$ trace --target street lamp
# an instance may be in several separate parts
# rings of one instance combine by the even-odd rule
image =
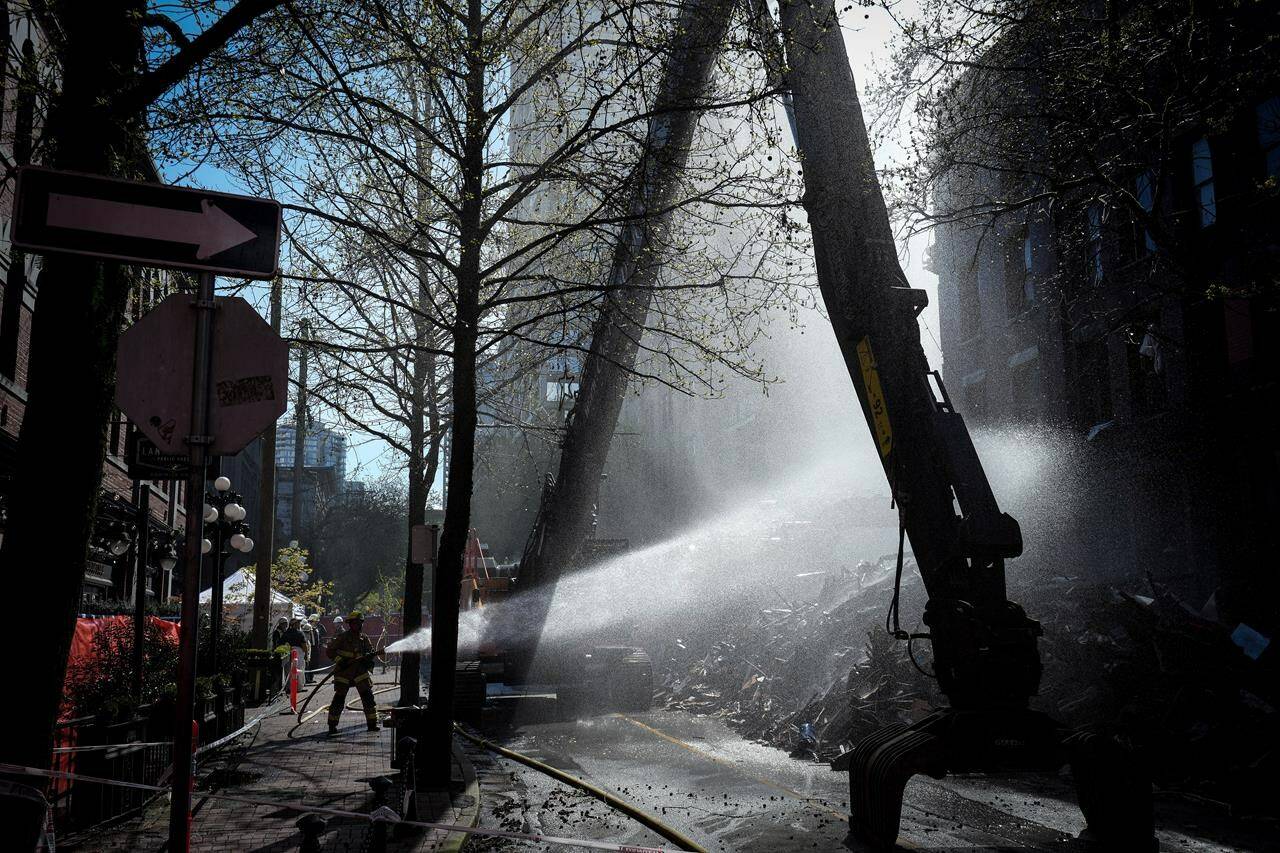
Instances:
[[[241,503],[241,496],[232,490],[231,480],[225,476],[218,476],[213,483],[213,492],[206,493],[204,517],[206,537],[202,541],[202,554],[213,554],[215,567],[211,592],[211,632],[208,659],[211,673],[217,672],[217,642],[221,632],[223,617],[223,578],[225,562],[232,550],[247,554],[254,548],[254,542],[248,535],[248,528],[244,521],[248,512]]]

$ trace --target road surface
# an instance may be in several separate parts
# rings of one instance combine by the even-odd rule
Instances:
[[[848,775],[830,771],[826,766],[795,760],[779,750],[743,740],[718,719],[675,711],[657,711],[641,714],[615,714],[575,721],[513,722],[485,733],[499,743],[602,787],[656,816],[712,851],[783,851],[865,849],[847,838]],[[914,779],[907,788],[900,848],[906,850],[955,851],[1086,851],[1096,849],[1074,837],[1084,828],[1068,778],[1034,776],[1015,780],[982,778]],[[638,845],[670,845],[658,836],[590,798],[517,763],[503,759],[489,769],[482,823],[517,830]],[[1200,805],[1159,796],[1157,810],[1162,850],[1178,853],[1280,849],[1261,827],[1229,826],[1225,817]],[[531,843],[473,839],[468,851],[539,849]]]

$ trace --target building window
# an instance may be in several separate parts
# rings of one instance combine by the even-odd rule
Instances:
[[[1149,216],[1154,212],[1156,177],[1154,171],[1149,169],[1138,175],[1136,180],[1135,195],[1140,206]],[[1149,255],[1155,251],[1156,246],[1149,229],[1141,226],[1138,242],[1139,255]]]
[[[963,267],[958,278],[958,298],[960,335],[961,341],[969,341],[979,335],[981,311],[976,259],[973,264]]]
[[[109,454],[112,456],[121,456],[120,447],[123,423],[123,416],[118,409],[114,409],[110,423],[109,438]]]
[[[1026,224],[1023,228],[1022,244],[1023,264],[1022,288],[1024,302],[1028,304],[1035,302],[1035,284],[1033,275],[1034,263],[1034,249],[1030,224]]]
[[[1006,267],[1006,293],[1008,315],[1015,315],[1026,309],[1034,301],[1035,291],[1032,276],[1033,250],[1029,224],[1024,224],[1010,247],[1010,257]]]
[[[976,423],[981,423],[985,421],[987,413],[986,387],[985,370],[980,370],[963,378],[962,383],[962,398],[965,417]]]
[[[1012,400],[1015,416],[1024,420],[1034,420],[1038,413],[1040,377],[1039,359],[1032,358],[1011,368],[1009,374]]]
[[[1088,259],[1091,281],[1095,285],[1101,283],[1104,274],[1103,259],[1103,209],[1100,203],[1095,202],[1089,206],[1087,213],[1087,227]]]
[[[557,379],[547,379],[545,383],[545,398],[547,402],[570,401],[575,400],[579,389],[579,383],[571,379],[555,378]]]
[[[1126,348],[1128,376],[1130,395],[1130,413],[1132,417],[1143,417],[1162,410],[1165,406],[1167,393],[1164,377],[1164,355],[1162,337],[1156,325],[1152,323],[1143,328],[1131,328]]]
[[[1280,178],[1280,97],[1274,97],[1257,106],[1257,124],[1259,145],[1264,158],[1266,174],[1272,177]]]
[[[1191,153],[1192,165],[1193,193],[1198,213],[1198,220],[1201,228],[1205,228],[1216,223],[1216,199],[1214,187],[1214,177],[1211,151],[1208,139],[1203,136],[1192,144]]]

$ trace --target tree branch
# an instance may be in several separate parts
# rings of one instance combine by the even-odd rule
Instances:
[[[121,94],[119,102],[123,115],[133,115],[143,111],[170,89],[184,79],[194,67],[225,46],[234,36],[260,16],[282,4],[286,0],[241,0],[197,37],[155,69],[141,76],[135,85]]]

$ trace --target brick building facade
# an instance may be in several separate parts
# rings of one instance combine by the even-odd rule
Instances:
[[[939,277],[940,340],[949,392],[972,425],[991,429],[1047,425],[1067,435],[1089,499],[1073,503],[1047,491],[1042,500],[1075,508],[1069,542],[1058,542],[1066,573],[1139,584],[1145,576],[1167,584],[1195,606],[1210,599],[1231,618],[1276,628],[1277,581],[1271,569],[1277,544],[1274,520],[1280,512],[1280,440],[1275,393],[1280,372],[1276,274],[1280,248],[1280,92],[1243,93],[1222,126],[1180,125],[1159,164],[1131,175],[1133,197],[1159,217],[1176,252],[1167,252],[1119,206],[1093,195],[1073,204],[1069,193],[1048,204],[938,226],[928,264]],[[1008,175],[992,167],[963,175],[965,197],[1020,198]],[[951,207],[954,185],[941,184],[938,208]]]
[[[140,483],[130,479],[126,460],[133,426],[118,412],[107,427],[107,453],[102,472],[100,501],[87,560],[82,596],[84,609],[93,610],[107,602],[131,600],[135,591],[134,572],[138,562],[134,546],[143,517],[141,507],[146,496],[150,543],[144,564],[148,569],[147,592],[149,599],[166,602],[173,592],[174,563],[180,552],[180,532],[184,523],[183,484],[175,482]],[[3,299],[0,303],[0,539],[4,534],[8,505],[23,498],[11,492],[11,484],[26,401],[31,331],[40,279],[40,259],[10,247],[14,178],[11,168],[0,186],[0,279],[3,283]],[[20,165],[37,161],[36,149],[47,94],[56,82],[57,69],[48,59],[47,41],[27,3],[0,1],[0,32],[5,36],[3,72],[0,82],[0,155],[5,163]],[[135,269],[126,323],[138,318],[177,287],[177,277],[162,271]],[[159,181],[155,166],[149,162],[138,165],[137,179]],[[56,524],[57,507],[51,507],[48,516]],[[50,465],[50,476],[58,476],[55,460]],[[256,497],[257,481],[247,484]]]

